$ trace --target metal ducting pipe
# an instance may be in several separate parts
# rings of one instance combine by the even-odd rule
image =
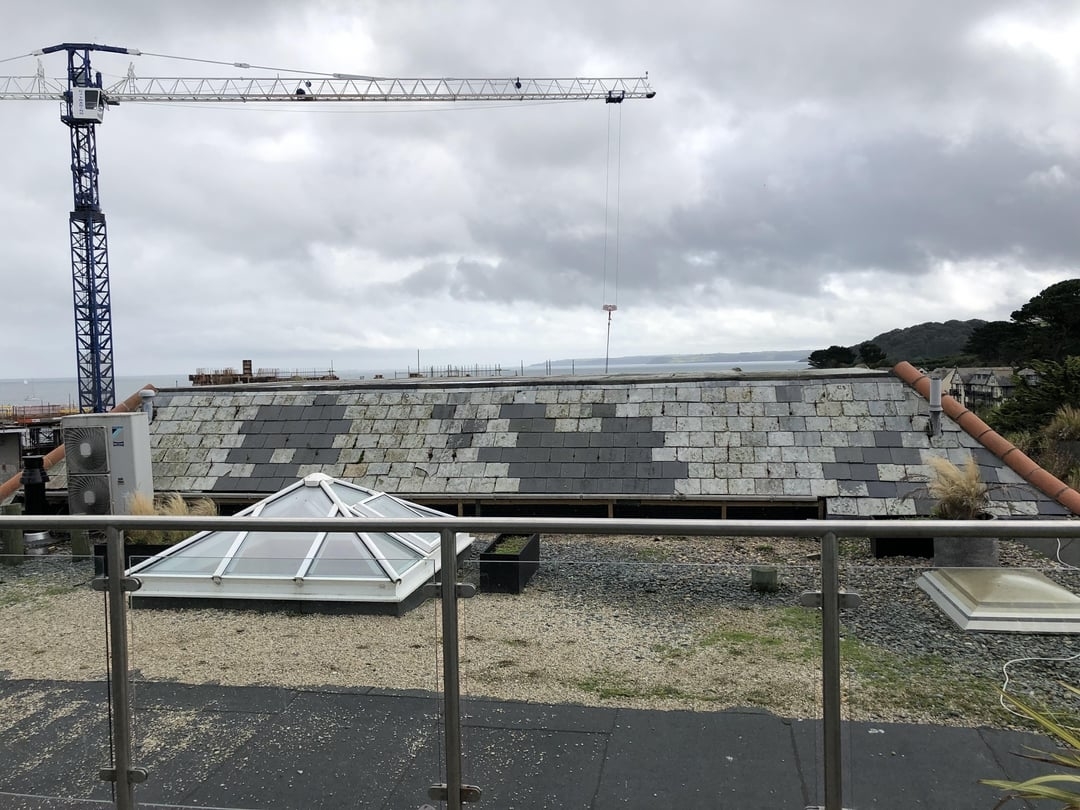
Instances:
[[[941,432],[942,396],[942,379],[932,377],[930,380],[930,397],[928,435],[933,436],[938,436]]]
[[[24,513],[28,515],[45,515],[49,513],[46,495],[46,484],[49,478],[44,466],[44,456],[37,455],[24,457],[24,469],[20,480],[24,491]],[[44,530],[31,530],[24,533],[25,545],[27,549],[44,547],[52,541],[48,532]]]
[[[153,422],[154,416],[154,399],[157,392],[153,389],[147,388],[142,390],[138,393],[141,399],[141,409],[147,416],[148,423]]]

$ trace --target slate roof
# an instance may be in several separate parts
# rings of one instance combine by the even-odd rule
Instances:
[[[826,517],[928,514],[930,503],[912,496],[927,478],[926,456],[943,455],[962,463],[972,453],[994,490],[999,513],[1012,516],[1063,515],[1069,510],[1026,483],[1020,475],[946,415],[940,436],[926,436],[927,402],[909,383],[889,372],[853,371],[758,375],[737,373],[692,376],[506,379],[449,382],[420,380],[306,385],[302,387],[162,390],[158,395],[150,433],[156,490],[257,496],[274,492],[313,471],[407,497],[443,495],[590,496],[802,502],[824,499]],[[59,470],[49,473],[62,486]]]

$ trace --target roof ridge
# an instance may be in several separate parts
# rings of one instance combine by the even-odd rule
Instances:
[[[942,394],[942,409],[953,422],[1008,466],[1029,484],[1074,514],[1080,514],[1080,493],[1043,468],[1003,436],[992,429],[987,423],[948,394]],[[905,360],[893,366],[893,373],[929,402],[930,376]]]

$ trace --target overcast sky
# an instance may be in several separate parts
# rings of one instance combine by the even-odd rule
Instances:
[[[813,348],[858,342],[888,329],[950,318],[1002,319],[1047,285],[1079,274],[1080,239],[1080,3],[977,0],[799,3],[788,0],[487,2],[144,2],[112,0],[7,8],[0,34],[0,60],[60,42],[95,42],[184,57],[376,76],[649,76],[657,97],[623,103],[330,105],[120,105],[98,129],[101,202],[108,221],[116,375],[181,373],[253,360],[257,367],[404,368],[421,364],[527,364],[556,358],[604,356],[606,321],[601,305],[616,302],[610,356]],[[72,204],[68,132],[52,102],[0,101],[0,282],[2,288],[0,377],[75,376],[74,330],[67,220]],[[260,71],[144,56],[132,60],[139,76],[268,75]],[[94,63],[108,83],[126,73],[130,57],[98,53]],[[0,75],[32,75],[36,59],[0,62]],[[64,55],[42,58],[48,76],[64,74]]]

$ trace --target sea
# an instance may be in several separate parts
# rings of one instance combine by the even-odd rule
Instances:
[[[0,379],[0,405],[27,406],[59,405],[78,406],[78,386],[76,378],[27,378]],[[693,362],[649,365],[609,364],[607,373],[612,375],[649,373],[660,374],[712,372],[739,370],[748,372],[805,370],[809,366],[801,361]],[[517,366],[465,366],[453,370],[469,373],[480,372],[480,376],[533,376],[593,375],[605,373],[604,365],[588,362]],[[170,374],[160,373],[135,376],[119,376],[114,379],[117,401],[122,400],[149,384],[159,388],[181,388],[190,386],[187,374]],[[412,370],[390,369],[370,369],[366,370],[340,370],[336,372],[342,380],[372,379],[380,376],[385,379],[407,378]],[[423,376],[446,376],[446,368],[421,369]]]

